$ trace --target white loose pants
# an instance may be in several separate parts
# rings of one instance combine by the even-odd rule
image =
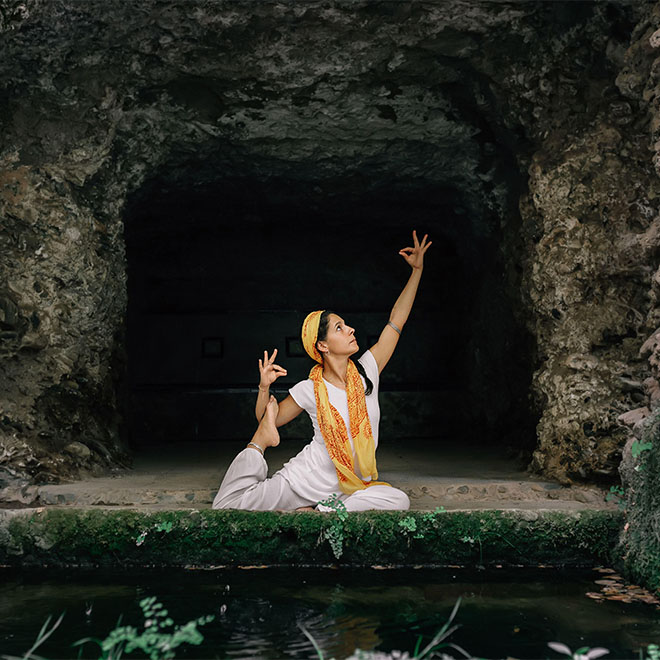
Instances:
[[[246,447],[233,460],[226,473],[212,504],[212,509],[290,510],[305,506],[314,506],[319,502],[303,498],[295,492],[280,470],[267,479],[267,464],[264,457],[257,449]],[[348,495],[337,489],[336,494],[349,511],[378,510],[409,510],[410,502],[408,496],[402,491],[391,486],[375,485]],[[320,504],[317,510],[327,512],[334,509]],[[319,500],[329,496],[333,493],[320,494]]]

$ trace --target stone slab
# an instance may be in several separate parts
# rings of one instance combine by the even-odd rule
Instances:
[[[615,509],[615,504],[604,500],[608,491],[595,485],[565,487],[555,482],[543,480],[517,466],[515,461],[501,456],[496,449],[467,447],[457,448],[439,447],[426,440],[405,443],[405,447],[397,444],[382,444],[378,450],[379,477],[406,492],[410,496],[412,510],[433,510],[437,507],[469,509],[503,509],[536,507],[572,510]],[[0,504],[6,507],[47,506],[126,506],[190,508],[209,508],[226,469],[237,452],[245,446],[243,442],[169,444],[138,453],[133,468],[110,476],[67,483],[4,489],[0,494]],[[305,445],[291,441],[269,450],[267,454],[270,476]]]

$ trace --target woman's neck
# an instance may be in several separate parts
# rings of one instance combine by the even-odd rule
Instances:
[[[345,387],[347,375],[348,356],[338,357],[325,355],[323,363],[323,377],[331,383],[336,385],[340,384]]]

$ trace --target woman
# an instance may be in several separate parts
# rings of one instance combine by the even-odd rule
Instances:
[[[213,508],[308,510],[333,511],[332,507],[319,503],[334,494],[342,501],[348,511],[375,509],[408,509],[410,504],[406,493],[378,480],[375,456],[380,414],[378,403],[379,376],[392,354],[411,310],[422,273],[424,254],[433,242],[426,243],[427,235],[420,242],[413,230],[414,247],[403,248],[399,253],[413,269],[409,280],[393,307],[390,317],[377,342],[355,362],[349,358],[360,350],[352,329],[343,318],[330,310],[318,310],[309,314],[303,323],[302,338],[305,350],[317,363],[307,379],[296,384],[280,404],[269,392],[270,385],[288,372],[274,362],[277,348],[269,359],[267,351],[259,362],[261,378],[255,412],[260,423],[255,435],[229,466],[213,503]],[[268,480],[265,449],[279,444],[278,427],[288,423],[304,410],[309,414],[314,428],[314,439]]]

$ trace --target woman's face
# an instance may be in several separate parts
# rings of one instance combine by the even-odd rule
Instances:
[[[350,356],[357,352],[359,349],[354,333],[354,328],[347,326],[342,317],[335,314],[329,314],[328,327],[326,340],[318,342],[318,348],[323,355],[329,354],[335,356]]]

